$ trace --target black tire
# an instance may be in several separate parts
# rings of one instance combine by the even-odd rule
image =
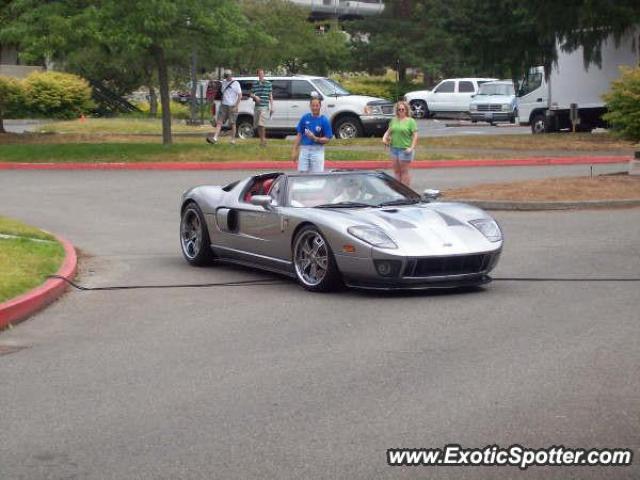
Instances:
[[[548,132],[549,130],[548,122],[545,113],[538,113],[532,117],[531,126],[532,134],[540,134]]]
[[[340,118],[335,122],[334,129],[334,134],[336,138],[341,139],[348,139],[355,138],[363,136],[363,129],[362,125],[360,121],[357,117],[351,116],[346,116],[341,118]]]
[[[191,202],[184,207],[181,217],[180,228],[180,242],[181,250],[187,262],[194,266],[203,266],[211,264],[215,257],[210,246],[210,239],[204,215],[198,205],[194,202]]]
[[[342,278],[336,264],[332,250],[325,238],[315,226],[309,225],[302,228],[297,234],[293,242],[292,253],[295,274],[299,284],[307,290],[315,292],[324,292],[335,291],[343,286]]]
[[[414,100],[410,102],[411,113],[414,118],[418,119],[422,119],[429,118],[429,112],[428,107],[426,102],[422,100]]]
[[[238,118],[236,126],[236,136],[243,139],[254,138],[256,134],[253,124],[253,119],[248,116],[243,116]]]
[[[516,123],[516,119],[518,116],[518,111],[516,108],[512,114],[509,119],[510,124],[514,124]]]

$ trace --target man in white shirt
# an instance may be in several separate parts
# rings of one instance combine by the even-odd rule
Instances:
[[[238,106],[242,98],[242,93],[240,85],[238,81],[232,78],[232,72],[229,70],[225,70],[221,88],[222,99],[217,117],[217,122],[215,132],[213,138],[207,137],[207,143],[217,143],[220,132],[223,124],[228,120],[231,128],[231,144],[235,144],[236,128],[238,113]]]

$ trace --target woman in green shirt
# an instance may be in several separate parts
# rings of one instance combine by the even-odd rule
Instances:
[[[417,124],[415,120],[409,116],[410,108],[407,102],[403,101],[399,101],[396,105],[396,118],[392,119],[387,130],[384,135],[382,140],[385,145],[391,147],[391,158],[393,163],[394,173],[396,178],[409,187],[410,181],[409,166],[415,155],[415,149],[418,139],[418,133]]]

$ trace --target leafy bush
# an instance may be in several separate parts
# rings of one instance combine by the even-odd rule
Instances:
[[[171,101],[170,107],[171,113],[172,118],[177,119],[190,119],[190,105],[177,102]],[[141,113],[129,114],[128,115],[147,118],[149,115],[150,110],[150,106],[149,102],[145,101],[135,102],[135,104],[141,111]],[[158,102],[158,108],[157,117],[160,118],[162,114],[162,108],[160,102]],[[198,111],[198,117],[199,115],[199,109]]]
[[[621,76],[611,84],[611,88],[609,92],[603,96],[608,106],[608,113],[604,114],[604,119],[610,123],[615,133],[624,138],[636,141],[640,141],[640,67],[631,68],[629,67],[621,67]]]
[[[401,98],[407,92],[424,88],[419,85],[411,83],[400,83],[396,88],[396,82],[385,77],[369,76],[336,76],[335,79],[337,81],[353,94],[366,95],[394,100],[396,99],[396,93]]]
[[[0,132],[4,131],[3,124],[3,119],[12,116],[15,111],[24,103],[24,92],[21,84],[15,79],[3,76],[0,76]]]
[[[59,72],[33,72],[24,81],[24,85],[26,104],[34,115],[53,118],[70,119],[75,118],[82,114],[88,113],[94,106],[91,96],[91,88],[87,81],[75,75]]]

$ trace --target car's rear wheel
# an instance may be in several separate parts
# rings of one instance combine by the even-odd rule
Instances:
[[[210,247],[210,241],[205,219],[203,213],[196,203],[190,202],[184,209],[181,217],[180,230],[180,242],[183,255],[190,264],[196,266],[202,266],[210,264],[214,258],[213,252]]]
[[[253,124],[253,119],[250,117],[244,116],[238,118],[237,123],[237,136],[242,139],[255,138],[255,132]]]
[[[410,102],[411,113],[414,118],[419,119],[428,118],[429,114],[427,105],[425,101],[421,100],[414,100]]]
[[[325,292],[337,289],[343,284],[331,248],[323,236],[313,225],[302,228],[295,238],[293,246],[293,257],[295,273],[299,283],[307,290],[318,292]]]
[[[337,120],[334,128],[335,136],[339,139],[350,139],[363,136],[363,129],[359,119],[354,117],[348,116],[347,117],[343,117]]]

